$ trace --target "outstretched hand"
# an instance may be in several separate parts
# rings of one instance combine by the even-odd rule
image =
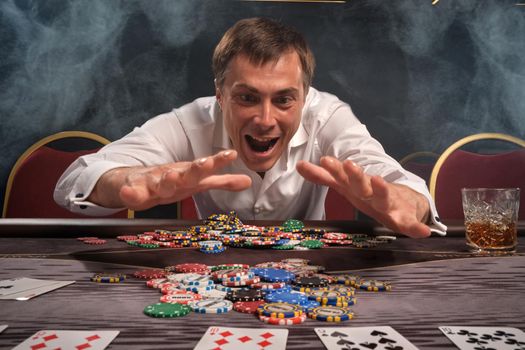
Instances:
[[[219,189],[233,191],[241,191],[251,186],[251,180],[247,175],[232,174],[217,175],[218,170],[235,160],[238,152],[231,150],[227,150],[205,158],[198,159],[192,162],[180,162],[148,167],[117,168],[103,175],[91,197],[93,202],[109,207],[125,207],[135,210],[144,210],[162,204],[175,203],[196,193],[212,189]],[[112,201],[108,194],[112,193],[116,189],[117,199]]]
[[[393,231],[402,233],[415,238],[430,236],[430,229],[425,223],[429,214],[429,205],[427,200],[424,196],[404,185],[387,183],[381,176],[370,176],[364,173],[362,169],[348,159],[342,162],[335,158],[327,156],[321,158],[320,166],[301,160],[296,167],[299,172],[306,180],[319,184],[329,186],[346,198],[359,210],[375,219]]]

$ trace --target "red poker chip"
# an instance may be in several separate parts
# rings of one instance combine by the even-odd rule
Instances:
[[[228,269],[218,270],[211,273],[212,278],[217,280],[230,277],[235,277],[246,276],[250,273],[249,269],[237,268],[230,268],[232,269]]]
[[[264,304],[267,303],[263,300],[259,300],[255,301],[239,301],[234,303],[232,308],[236,311],[243,313],[250,313],[254,314],[257,313],[257,310],[259,306]]]
[[[101,239],[86,239],[88,240],[83,240],[83,243],[93,245],[101,245],[106,243],[108,241]]]
[[[252,285],[253,284],[261,282],[259,277],[255,277],[251,279],[249,279],[238,281],[222,281],[222,285],[229,287],[248,286]]]
[[[157,269],[145,269],[147,270],[143,270],[135,271],[133,275],[137,278],[144,279],[153,279],[162,278],[166,277],[166,272],[165,270]]]
[[[207,265],[198,263],[182,263],[184,264],[179,264],[175,265],[175,269],[177,272],[186,273],[198,273],[202,272],[209,271],[209,269]]]
[[[328,232],[322,235],[324,239],[333,240],[343,240],[347,238],[347,234],[343,233],[333,232]]]
[[[278,289],[282,288],[287,284],[284,282],[258,282],[260,283],[255,283],[249,286],[252,288],[257,289],[264,289],[262,290],[271,289]]]
[[[134,235],[121,235],[116,237],[117,240],[123,241],[138,240],[138,236]]]
[[[91,237],[79,237],[76,239],[80,241],[91,240],[96,240],[100,238],[93,236],[89,236]]]
[[[146,286],[150,288],[158,288],[159,285],[163,283],[170,282],[167,278],[154,278],[156,279],[151,279],[147,281],[146,282]]]

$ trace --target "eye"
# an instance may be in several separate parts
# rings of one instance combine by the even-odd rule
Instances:
[[[248,104],[256,103],[258,100],[256,96],[252,94],[239,94],[238,97],[239,101],[243,103]]]
[[[292,97],[288,96],[280,96],[274,99],[274,103],[279,105],[286,106],[290,105],[293,101],[294,100]]]

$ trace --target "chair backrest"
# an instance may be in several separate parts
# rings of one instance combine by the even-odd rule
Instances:
[[[430,192],[435,200],[437,209],[442,219],[464,219],[461,199],[461,188],[470,187],[504,188],[517,187],[524,191],[525,187],[525,141],[508,135],[491,133],[483,133],[469,136],[456,142],[445,150],[436,163],[431,176],[430,185]],[[481,140],[497,140],[506,141],[521,147],[517,149],[493,154],[483,154],[458,149],[468,143]],[[520,218],[525,218],[525,194],[522,192],[519,215]]]
[[[20,156],[10,172],[7,184],[2,217],[7,218],[87,218],[83,215],[73,213],[57,205],[53,199],[54,188],[59,178],[68,166],[80,156],[95,152],[110,141],[93,133],[78,131],[66,131],[49,136],[32,145]],[[65,140],[71,142],[73,138],[89,141],[90,149],[83,149],[71,151],[56,149],[50,145]],[[120,218],[133,218],[133,211],[124,210],[109,217]]]
[[[430,179],[431,173],[437,160],[439,157],[439,155],[435,153],[426,151],[418,151],[410,154],[402,158],[399,162],[403,167],[403,168],[424,179],[428,186]]]
[[[356,218],[357,212],[353,205],[346,199],[336,191],[330,188],[328,191],[325,201],[325,215],[327,220],[355,220]]]

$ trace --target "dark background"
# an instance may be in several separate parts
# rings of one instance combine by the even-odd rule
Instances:
[[[441,152],[457,139],[477,132],[502,132],[525,139],[525,6],[517,4],[520,0],[440,0],[434,7],[431,0],[350,0],[345,3],[319,3],[253,2],[218,0],[148,0],[140,1],[94,0],[0,0],[0,195],[3,200],[8,173],[18,157],[29,145],[46,136],[64,130],[81,130],[94,132],[113,140],[124,135],[153,116],[189,102],[198,97],[213,94],[213,80],[210,65],[212,51],[223,32],[238,19],[255,16],[273,17],[294,26],[304,33],[317,58],[317,69],[313,84],[316,88],[333,93],[351,105],[355,113],[396,160],[415,151]]]

